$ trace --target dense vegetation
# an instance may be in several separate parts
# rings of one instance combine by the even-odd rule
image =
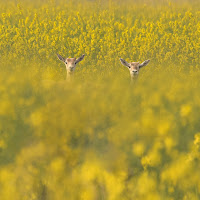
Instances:
[[[125,1],[121,2],[109,1],[46,1],[40,2],[22,1],[18,3],[13,0],[5,2],[1,0],[0,5],[0,155],[0,200],[7,200],[81,200],[130,200],[134,199],[143,200],[169,200],[173,199],[196,200],[200,199],[200,125],[199,121],[200,101],[199,89],[200,83],[200,11],[200,3],[196,1],[171,1]],[[77,57],[85,53],[85,59],[77,65],[74,81],[69,82],[64,81],[66,71],[63,64],[56,58],[56,53],[69,57]],[[120,56],[128,61],[143,61],[151,58],[150,64],[142,69],[137,82],[130,84],[129,71],[119,61]]]

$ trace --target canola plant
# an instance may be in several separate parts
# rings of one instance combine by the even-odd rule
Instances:
[[[200,103],[199,87],[200,83],[200,53],[200,3],[196,1],[129,1],[95,1],[83,0],[37,1],[33,2],[23,0],[19,2],[11,0],[6,2],[0,0],[0,7],[0,157],[0,200],[7,200],[145,200],[196,200],[200,199],[200,127],[199,123]],[[78,64],[72,81],[68,82],[64,80],[66,71],[63,64],[56,58],[56,53],[69,57],[78,57],[85,53],[85,59]],[[119,62],[119,58],[123,58],[129,62],[151,60],[148,66],[142,68],[137,81],[130,83],[129,70]]]

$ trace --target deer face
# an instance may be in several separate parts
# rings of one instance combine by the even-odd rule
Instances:
[[[120,59],[121,63],[129,69],[131,77],[138,76],[139,72],[140,69],[145,66],[151,61],[149,60],[147,60],[140,64],[139,62],[133,62],[129,63],[123,59],[121,57]]]
[[[133,62],[129,64],[131,65],[128,67],[128,68],[130,72],[131,73],[129,74],[134,76],[139,74],[140,66],[139,68],[140,63],[138,62]]]
[[[72,72],[75,70],[76,66],[76,58],[66,58],[65,63],[67,72],[71,73]]]
[[[81,61],[82,61],[85,55],[84,54],[80,57],[78,59],[74,58],[68,58],[64,59],[61,55],[57,54],[58,59],[62,61],[62,63],[63,61],[66,67],[67,73],[69,73],[69,74],[74,72],[75,68],[76,68],[76,64]]]

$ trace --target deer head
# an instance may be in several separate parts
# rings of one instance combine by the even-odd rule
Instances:
[[[67,78],[66,76],[67,80],[73,73],[75,69],[78,62],[82,61],[85,55],[84,54],[80,57],[78,59],[74,58],[66,58],[66,59],[61,56],[62,55],[57,54],[58,59],[62,61],[62,63],[63,61],[66,67],[67,73]]]
[[[134,78],[138,76],[139,72],[140,69],[145,66],[151,61],[149,60],[147,60],[140,64],[139,62],[132,62],[128,63],[128,62],[121,58],[120,59],[121,63],[125,66],[128,67],[128,68],[130,72],[131,78]]]

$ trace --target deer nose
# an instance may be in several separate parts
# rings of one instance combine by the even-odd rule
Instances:
[[[134,70],[131,72],[136,73],[137,73],[137,70]]]

